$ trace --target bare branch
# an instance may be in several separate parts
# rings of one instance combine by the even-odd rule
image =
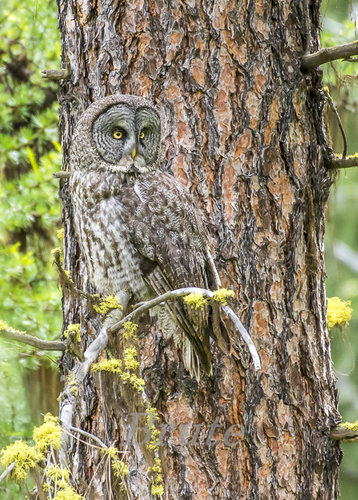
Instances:
[[[70,430],[78,433],[90,438],[98,443],[100,447],[105,449],[109,447],[108,446],[96,436],[82,429],[75,427],[71,426],[70,429]]]
[[[123,310],[119,309],[113,311],[105,321],[97,337],[88,347],[84,353],[84,361],[75,365],[71,372],[70,377],[73,380],[78,384],[82,383],[89,370],[91,364],[96,361],[99,355],[106,347],[108,343],[108,332],[109,328],[117,318],[122,316],[127,307],[129,299],[129,295],[125,292],[124,292],[117,295]],[[72,391],[69,383],[65,389],[65,394],[61,399],[60,418],[61,424],[64,428],[68,429],[72,428],[73,414],[76,403],[76,397]],[[65,463],[65,447],[62,447],[60,454],[61,463]]]
[[[66,351],[66,343],[62,341],[48,341],[40,339],[22,332],[17,331],[11,328],[7,329],[0,329],[0,338],[10,340],[14,340],[21,343],[25,344],[30,345],[40,350],[55,351]]]
[[[206,289],[191,287],[169,291],[151,300],[140,304],[130,313],[124,316],[129,300],[129,295],[125,292],[118,294],[118,298],[123,309],[115,309],[105,321],[96,339],[89,345],[84,354],[84,361],[77,364],[71,372],[69,378],[73,380],[78,384],[82,383],[89,370],[92,363],[97,359],[99,355],[106,347],[108,343],[108,335],[119,331],[123,326],[125,322],[135,320],[145,312],[151,309],[157,305],[164,302],[186,296],[193,293],[199,293],[207,298],[214,299],[214,292]],[[261,368],[261,362],[255,346],[250,336],[238,317],[228,305],[224,305],[217,302],[232,321],[235,327],[240,334],[248,348],[256,371]],[[76,397],[72,391],[68,383],[64,394],[61,399],[60,417],[61,425],[68,430],[72,428],[73,414],[76,403]],[[61,449],[60,456],[61,463],[65,463],[65,458],[66,439],[64,445]],[[147,398],[144,392],[143,397]]]
[[[304,55],[302,59],[301,68],[307,70],[318,67],[320,65],[334,60],[341,59],[346,59],[350,57],[358,54],[358,41],[354,41],[354,42],[333,47],[328,48],[324,48],[315,53],[309,54]]]
[[[341,262],[355,272],[358,273],[358,253],[356,252],[345,243],[341,241],[334,241],[333,247],[333,251],[335,258]]]
[[[1,483],[13,469],[15,466],[15,461],[11,463],[0,476],[0,483]]]
[[[338,158],[336,157],[326,161],[325,165],[326,165],[327,169],[339,169],[357,167],[358,165],[358,155],[352,155],[354,156],[349,156],[346,158]]]
[[[52,80],[66,80],[70,79],[71,73],[69,69],[61,69],[57,70],[53,69],[46,69],[42,71],[42,78],[46,78]]]
[[[147,311],[160,303],[186,296],[192,293],[199,293],[208,298],[213,299],[214,297],[214,292],[206,289],[191,287],[189,288],[183,288],[167,292],[149,301],[143,303],[133,311],[121,320],[109,327],[108,333],[115,333],[122,327],[126,321],[133,321]],[[243,324],[231,308],[227,305],[223,305],[219,304],[232,321],[235,327],[241,336],[248,348],[252,358],[254,366],[256,371],[261,368],[260,358],[259,357],[256,348]]]
[[[325,91],[325,94],[328,101],[332,110],[336,117],[340,131],[342,136],[343,144],[343,148],[342,159],[345,159],[347,154],[347,140],[343,125],[340,116],[333,100],[329,93],[329,91]]]

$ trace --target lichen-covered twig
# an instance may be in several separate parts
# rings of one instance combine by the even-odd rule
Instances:
[[[331,430],[330,435],[331,439],[343,442],[358,442],[358,422],[352,423],[346,423],[340,424]]]
[[[200,295],[204,298],[215,300],[218,296],[218,291],[214,292],[206,289],[188,287],[167,292],[153,299],[143,303],[134,308],[132,312],[124,316],[129,300],[129,296],[125,291],[117,295],[122,308],[116,310],[107,317],[97,337],[88,347],[84,353],[84,361],[77,362],[70,374],[69,378],[78,385],[82,383],[90,368],[91,364],[95,362],[101,352],[107,347],[108,341],[108,335],[116,332],[123,327],[125,322],[136,320],[144,313],[159,304],[168,301],[195,294]],[[250,337],[247,331],[235,313],[225,302],[220,300],[218,303],[231,320],[247,346],[253,361],[254,367],[257,372],[261,367],[261,362],[255,346]],[[76,395],[70,383],[68,383],[61,400],[60,417],[61,425],[68,430],[72,428],[73,414],[76,402]],[[61,449],[61,462],[65,462],[66,458],[65,451],[66,445]]]
[[[69,376],[69,379],[73,381],[78,385],[82,383],[89,370],[91,364],[95,362],[101,352],[107,347],[108,341],[108,332],[110,325],[114,323],[113,315],[110,314],[105,321],[96,339],[89,345],[83,355],[84,361],[76,363]],[[61,424],[64,428],[69,429],[72,427],[73,418],[73,414],[76,402],[76,393],[72,390],[72,386],[68,383],[61,398],[60,417]],[[125,292],[124,292],[117,295],[122,308],[115,311],[116,317],[120,317],[126,309],[129,301],[129,295]],[[61,463],[65,463],[66,459],[66,454],[65,450],[66,446],[61,448],[60,459]],[[67,440],[65,440],[66,445]]]
[[[354,41],[354,42],[337,46],[322,49],[316,52],[311,54],[307,54],[303,56],[301,65],[302,69],[307,70],[318,67],[322,64],[335,60],[342,59],[347,59],[353,56],[358,55],[358,41]]]
[[[200,288],[190,287],[169,291],[153,299],[143,303],[122,319],[109,327],[108,333],[114,333],[123,327],[124,323],[128,321],[134,321],[147,311],[159,304],[171,300],[175,300],[180,297],[184,297],[193,294],[199,294],[210,299],[214,299],[215,293],[209,290]],[[249,350],[256,371],[261,368],[261,362],[255,346],[250,336],[238,317],[228,305],[225,304],[220,306],[231,320],[247,346]]]
[[[5,323],[1,321],[0,324],[0,338],[1,338],[18,342],[32,346],[40,350],[53,351],[65,351],[66,347],[66,343],[61,341],[49,341],[43,340],[20,331],[16,330]]]
[[[350,156],[344,158],[333,157],[332,159],[326,160],[325,165],[327,169],[339,169],[357,167],[358,165],[358,154]]]

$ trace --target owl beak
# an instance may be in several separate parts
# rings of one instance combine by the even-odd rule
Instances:
[[[136,148],[133,148],[132,153],[131,152],[132,159],[134,159],[136,155],[137,151],[136,153]]]

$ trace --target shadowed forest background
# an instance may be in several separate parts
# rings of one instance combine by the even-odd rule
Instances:
[[[58,198],[58,181],[53,179],[52,172],[60,170],[61,160],[59,140],[56,95],[58,84],[41,78],[41,70],[60,68],[60,42],[57,27],[57,13],[55,5],[41,2],[8,0],[0,13],[0,168],[1,174],[0,197],[0,319],[15,328],[49,340],[58,339],[61,329],[61,297],[50,250],[61,245],[60,202]],[[358,212],[355,208],[358,197],[358,170],[354,168],[339,172],[335,189],[331,193],[327,216],[326,239],[327,296],[350,300],[354,311],[349,326],[343,331],[331,329],[332,355],[340,393],[340,412],[344,420],[355,421],[358,417],[358,370],[356,364],[358,353]],[[57,397],[61,389],[56,370],[56,356],[36,352],[33,349],[1,340],[0,357],[0,449],[19,438],[31,439],[33,426],[42,423],[42,414],[48,412],[57,413]],[[324,65],[324,79],[339,112],[348,139],[348,155],[358,152],[358,81],[356,62],[340,62]],[[322,26],[322,47],[351,42],[357,38],[358,6],[351,0],[325,0],[321,6]],[[344,500],[355,499],[358,486],[358,444],[343,445],[345,454],[341,470],[341,493]],[[338,154],[343,151],[343,143],[335,115],[327,106],[327,114],[334,151]],[[14,484],[5,483],[0,485],[0,498],[23,498],[20,487]]]

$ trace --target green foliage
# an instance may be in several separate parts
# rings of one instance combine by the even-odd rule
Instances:
[[[348,2],[342,1],[338,7],[336,0],[324,0],[321,9],[323,16],[322,22],[323,28],[321,35],[321,47],[330,47],[347,43],[351,43],[357,39],[356,19],[353,19],[353,13],[348,17]],[[330,87],[335,101],[339,104],[342,99],[346,97],[347,91],[349,94],[349,99],[350,103],[358,99],[358,85],[356,85],[358,78],[358,69],[357,56],[349,60],[339,60],[322,66],[325,82]]]
[[[56,279],[49,254],[56,241],[54,225],[59,221],[60,209],[56,181],[52,179],[52,172],[59,169],[61,160],[58,148],[56,89],[52,84],[41,80],[41,70],[53,60],[58,65],[60,53],[60,44],[56,26],[56,9],[50,4],[12,0],[3,8],[0,32],[0,53],[2,64],[0,75],[0,104],[2,111],[0,115],[0,174],[1,178],[0,199],[0,209],[2,216],[2,225],[0,229],[0,318],[17,328],[26,330],[42,338],[58,336],[60,325],[60,302]]]
[[[0,210],[2,223],[0,227],[0,320],[6,321],[13,327],[43,338],[57,338],[61,328],[60,295],[57,285],[57,278],[51,263],[50,249],[58,244],[55,227],[60,217],[60,207],[57,191],[57,183],[52,177],[53,171],[59,170],[61,161],[59,149],[58,123],[56,98],[57,84],[41,79],[41,71],[48,67],[58,68],[60,60],[60,42],[57,30],[57,10],[55,4],[28,0],[8,0],[2,5],[0,17]],[[0,448],[6,446],[10,441],[20,437],[29,438],[31,434],[28,407],[23,381],[27,369],[36,367],[40,359],[29,354],[33,349],[0,340],[0,376],[2,381],[0,393]],[[1,483],[0,488],[0,498],[17,498],[18,486]]]
[[[350,300],[353,312],[349,325],[342,331],[335,326],[330,332],[334,367],[337,375],[340,401],[339,410],[344,420],[356,421],[358,414],[357,410],[358,392],[358,338],[357,334],[358,324],[358,274],[335,258],[333,251],[335,241],[343,241],[358,254],[358,211],[353,209],[358,198],[358,168],[341,171],[338,176],[336,188],[331,194],[327,215],[326,248],[327,296],[337,296]],[[332,97],[336,103],[347,136],[349,155],[358,152],[357,130],[358,126],[358,116],[357,112],[358,90],[357,80],[358,62],[337,61],[322,66],[325,84],[329,85]],[[322,46],[326,47],[351,42],[358,38],[355,14],[348,9],[353,4],[347,0],[323,0],[321,11],[323,17]],[[343,500],[352,500],[356,498],[358,482],[355,478],[358,459],[358,446],[354,444],[343,444],[344,454],[340,477],[340,487]],[[329,124],[334,150],[338,153],[342,151],[342,142],[335,115],[328,113]]]

